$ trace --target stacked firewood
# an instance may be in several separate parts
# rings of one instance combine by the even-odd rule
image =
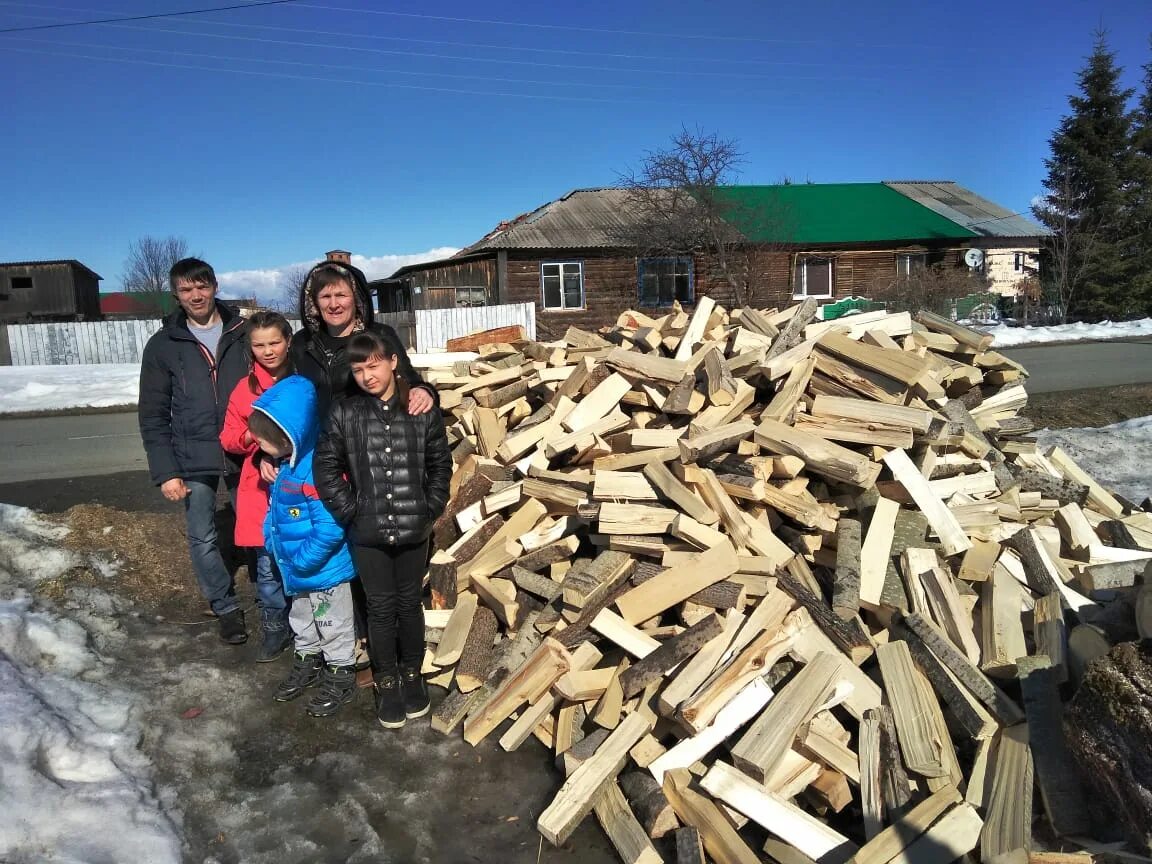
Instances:
[[[928,314],[869,314],[821,323],[811,300],[785,310],[725,310],[703,298],[690,314],[677,308],[658,320],[630,311],[599,334],[571,328],[562,341],[481,344],[475,358],[428,371],[448,420],[456,464],[449,510],[436,524],[425,675],[449,692],[433,716],[433,727],[477,745],[491,737],[512,751],[533,735],[553,751],[566,779],[537,823],[541,834],[558,845],[593,811],[625,862],[947,862],[970,853],[983,861],[1091,832],[1089,808],[1062,730],[1063,703],[1089,660],[1136,633],[1135,592],[1152,550],[1152,517],[1103,489],[1059,448],[1043,454],[1027,436],[1025,370],[991,348],[992,337]],[[1033,824],[1033,786],[1044,818]]]

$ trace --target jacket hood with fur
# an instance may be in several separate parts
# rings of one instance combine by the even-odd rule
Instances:
[[[302,325],[309,334],[315,334],[324,326],[321,314],[312,297],[312,282],[315,272],[322,268],[330,268],[343,272],[352,286],[356,307],[356,323],[353,332],[364,330],[365,324],[373,319],[373,303],[365,275],[359,268],[338,262],[324,261],[312,268],[301,285],[299,297],[299,314]]]

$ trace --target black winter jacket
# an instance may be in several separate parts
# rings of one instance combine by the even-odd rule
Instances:
[[[452,463],[442,414],[437,407],[421,415],[409,415],[397,396],[386,402],[365,394],[349,397],[332,405],[326,430],[322,433],[313,459],[315,483],[322,500],[338,521],[350,529],[350,539],[358,545],[393,546],[422,542],[430,535],[433,522],[447,506]]]
[[[302,326],[292,337],[290,353],[296,372],[308,378],[315,385],[319,398],[320,417],[327,417],[330,405],[360,391],[352,379],[344,345],[330,347],[319,334],[324,326],[322,319],[312,300],[309,290],[312,276],[311,271],[300,288],[299,307]],[[364,322],[363,329],[370,329],[380,334],[396,353],[398,359],[397,372],[411,387],[422,386],[438,399],[435,389],[426,384],[418,371],[413,367],[401,340],[392,326],[373,321],[373,304],[364,274],[354,266],[339,263],[335,265],[346,271],[352,284],[359,321]],[[334,262],[326,261],[313,267],[332,266]]]
[[[179,308],[164,319],[163,327],[149,339],[143,352],[139,384],[138,417],[140,431],[153,483],[159,485],[173,478],[237,472],[240,468],[237,458],[225,456],[219,438],[230,394],[237,384],[249,371],[249,355],[246,322],[219,301],[216,305],[223,324],[216,355],[212,357],[188,328],[186,314]]]

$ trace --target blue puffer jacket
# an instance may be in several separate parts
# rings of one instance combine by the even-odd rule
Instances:
[[[344,530],[326,509],[315,489],[313,475],[313,455],[319,431],[316,388],[303,376],[294,375],[283,379],[260,396],[253,405],[253,410],[263,412],[285,432],[292,443],[292,453],[282,466],[270,491],[269,509],[264,525],[265,545],[280,568],[286,593],[293,595],[305,592],[328,589],[354,578],[355,572]]]

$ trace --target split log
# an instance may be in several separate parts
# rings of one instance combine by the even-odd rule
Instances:
[[[430,563],[428,573],[432,604],[432,609],[453,609],[457,603],[457,564],[455,558],[443,551],[439,551],[434,554]]]
[[[634,664],[619,677],[625,698],[631,698],[653,682],[658,681],[668,671],[695,654],[708,642],[720,634],[723,628],[723,619],[713,613],[691,627],[661,644],[658,648]]]
[[[647,836],[656,840],[677,829],[679,825],[676,815],[656,780],[648,773],[641,771],[634,771],[623,774],[619,779],[619,785]]]

